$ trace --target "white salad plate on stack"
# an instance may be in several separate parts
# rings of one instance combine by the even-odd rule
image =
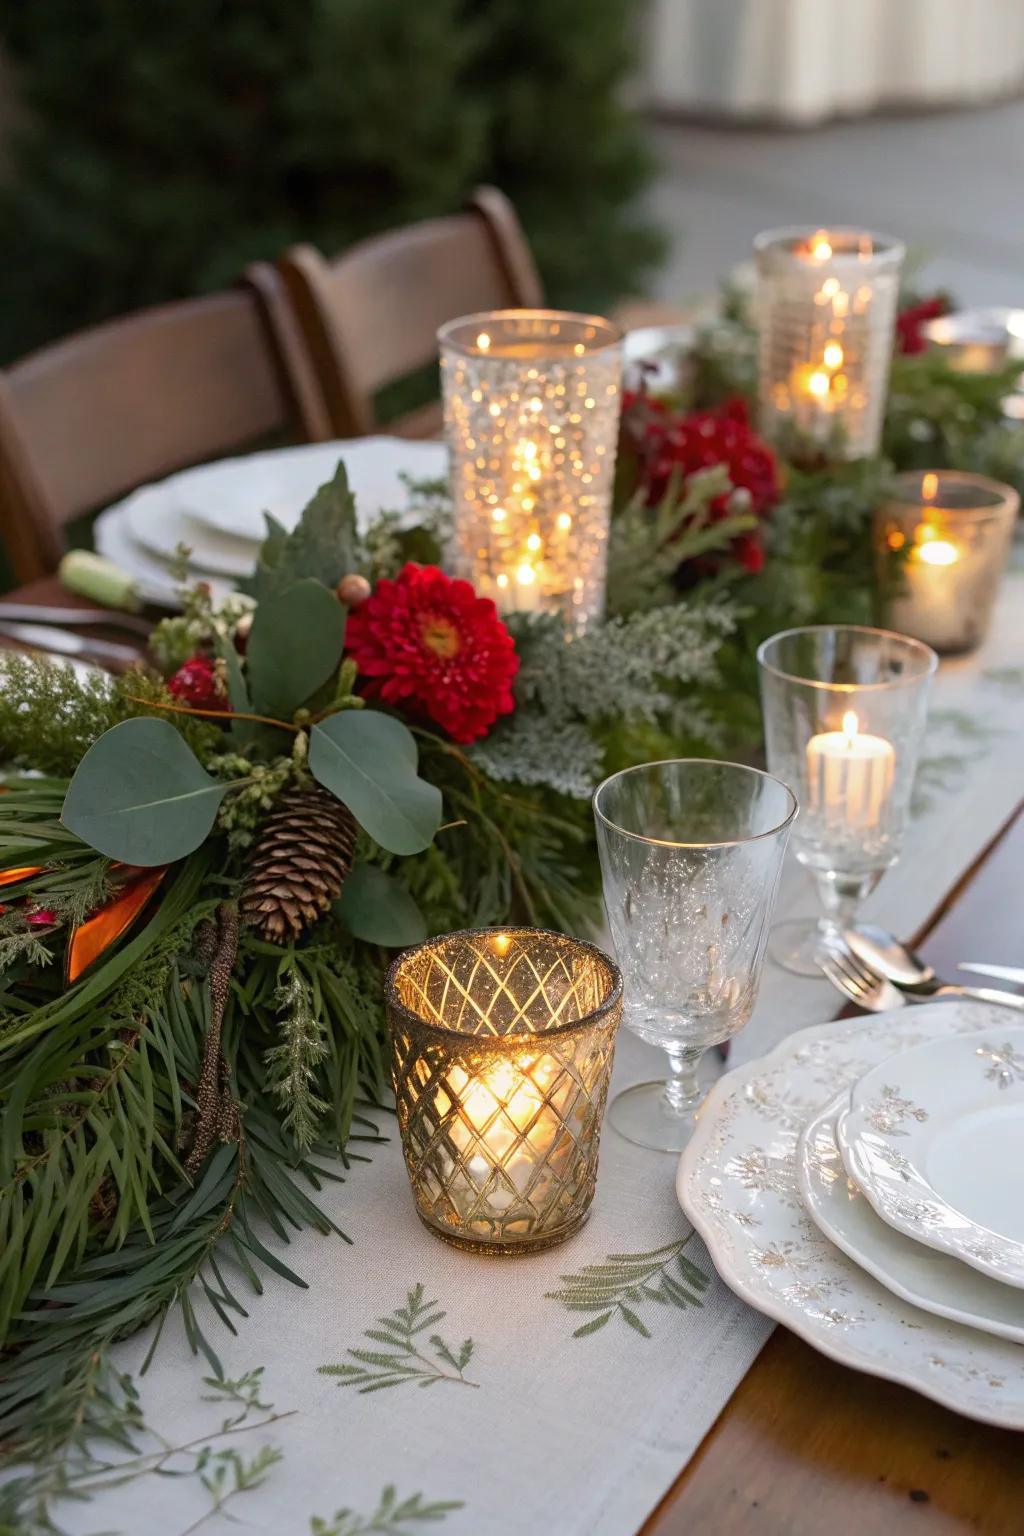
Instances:
[[[404,512],[411,498],[406,481],[433,481],[447,474],[447,451],[442,443],[375,437],[292,447],[228,459],[191,469],[143,487],[99,515],[93,529],[97,551],[137,578],[141,596],[170,607],[179,606],[175,568],[179,546],[186,545],[189,580],[208,580],[218,601],[255,567],[259,545],[265,535],[267,511],[290,532],[317,488],[334,477],[339,461],[345,463],[360,526],[366,528],[382,511]]]
[[[844,1166],[884,1223],[918,1243],[940,1250],[1009,1287],[1024,1288],[1024,1029],[1003,1024],[968,1038],[928,1042],[865,1074],[851,1091],[848,1108],[837,1118],[836,1135]]]
[[[843,1164],[836,1123],[854,1111],[850,1099],[880,1083],[910,1098],[909,1083],[924,1083],[915,1053],[926,1045],[953,1053],[960,1080],[966,1083],[966,1066],[986,1065],[978,1053],[987,1040],[1000,1056],[1018,1031],[1007,1027],[1005,1011],[991,1005],[961,1001],[924,1004],[866,1018],[812,1027],[792,1035],[768,1056],[729,1073],[712,1089],[678,1169],[677,1194],[725,1282],[752,1305],[785,1324],[825,1354],[855,1368],[905,1384],[963,1414],[1007,1427],[1024,1428],[1024,1293],[921,1241],[921,1230],[899,1231],[881,1218]],[[947,1201],[964,1190],[947,1188],[936,1173],[934,1186]],[[1006,1107],[1011,1087],[985,1080]],[[951,1112],[963,1127],[966,1089]],[[986,1211],[971,1198],[969,1214],[976,1222]],[[930,1161],[914,1141],[926,1179]],[[968,1129],[959,1130],[966,1146],[975,1139]]]

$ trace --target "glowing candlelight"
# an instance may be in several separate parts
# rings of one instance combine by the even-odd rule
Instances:
[[[1019,498],[1013,488],[967,472],[943,470],[897,475],[891,498],[877,511],[875,523],[880,576],[887,595],[888,620],[892,627],[949,654],[972,649],[984,637],[1011,538]]]
[[[892,744],[882,737],[859,732],[857,712],[850,710],[843,713],[841,730],[817,734],[807,744],[809,809],[822,818],[829,829],[847,831],[868,831],[876,828],[883,822],[893,782],[895,754]]]

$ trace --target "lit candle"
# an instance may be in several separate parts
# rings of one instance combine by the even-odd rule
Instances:
[[[947,654],[970,650],[984,638],[1011,538],[1019,498],[1013,489],[972,473],[940,470],[896,476],[891,497],[876,513],[875,534],[880,576],[887,599],[887,616],[890,626]]]
[[[892,744],[886,739],[859,731],[857,715],[852,709],[843,715],[841,730],[817,734],[807,744],[809,810],[823,819],[829,830],[874,831],[883,823],[894,777],[895,753]]]

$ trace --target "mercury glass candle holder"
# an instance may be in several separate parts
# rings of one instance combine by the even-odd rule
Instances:
[[[543,310],[511,310],[476,314],[452,321],[439,331],[445,422],[450,453],[454,517],[453,561],[456,571],[502,611],[554,611],[564,616],[568,632],[582,632],[603,610],[609,524],[620,411],[621,334],[611,322],[598,317]]]
[[[1002,574],[1009,554],[1020,498],[1014,488],[983,476],[959,471],[907,472],[894,477],[890,495],[875,514],[875,541],[880,589],[884,594],[887,624],[945,654],[967,653],[985,639]]]
[[[938,661],[934,651],[914,638],[880,629],[840,624],[785,630],[762,643],[758,656],[768,767],[795,792],[801,808],[791,838],[796,857],[814,879],[821,913],[818,923],[785,923],[775,929],[768,954],[788,971],[805,976],[820,976],[819,952],[826,941],[854,923],[859,905],[898,857],[906,827],[917,760],[925,722],[928,686]]]
[[[404,1155],[419,1217],[434,1233],[457,1246],[493,1254],[513,1254],[553,1246],[573,1234],[587,1218],[595,1190],[599,1140],[622,1005],[621,977],[613,961],[589,943],[538,928],[465,931],[430,941],[400,956],[391,967],[386,987],[395,1094]]]
[[[857,459],[878,451],[888,386],[900,272],[905,252],[901,243],[889,237],[853,229],[786,229],[764,232],[755,239],[759,344],[759,415],[761,432],[796,458],[824,456],[833,459]]]

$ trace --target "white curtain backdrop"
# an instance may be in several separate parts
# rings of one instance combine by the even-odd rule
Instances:
[[[660,109],[742,117],[772,117],[797,123],[866,112],[881,106],[969,103],[1008,94],[1024,84],[1024,3],[1020,0],[652,0],[645,22],[646,85],[649,104]]]

